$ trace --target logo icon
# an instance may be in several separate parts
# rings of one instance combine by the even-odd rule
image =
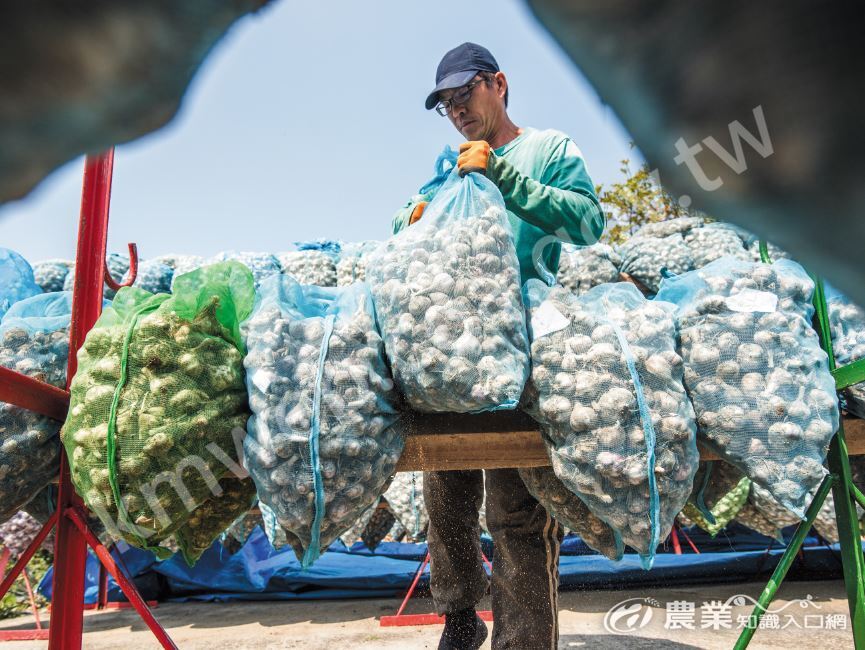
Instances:
[[[615,634],[629,634],[646,627],[652,619],[653,613],[652,607],[660,606],[657,600],[648,597],[644,598],[631,598],[620,602],[613,606],[605,615],[603,621],[604,628],[609,632]]]

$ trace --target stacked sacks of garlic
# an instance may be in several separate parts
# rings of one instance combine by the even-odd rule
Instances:
[[[540,423],[556,476],[614,531],[615,535],[639,553],[645,569],[651,566],[657,545],[667,537],[675,518],[689,497],[698,461],[693,410],[682,385],[682,361],[675,349],[676,333],[672,305],[646,299],[631,283],[603,284],[578,297],[561,287],[550,288],[532,279],[524,287],[532,346],[532,371],[523,406]]]
[[[379,246],[381,242],[370,240],[343,244],[336,266],[336,286],[346,286],[358,281],[364,281],[366,277],[366,263],[369,254]]]
[[[865,357],[865,312],[833,287],[826,285],[826,297],[833,350],[837,366],[842,366],[856,361]],[[859,383],[844,390],[845,406],[848,411],[860,417],[865,417],[865,383]]]
[[[28,262],[19,254],[12,250],[0,247],[0,318],[16,302],[43,292],[35,281],[33,271]]]
[[[577,533],[586,545],[610,559],[616,561],[622,558],[624,551],[622,541],[607,524],[593,514],[586,504],[562,483],[551,468],[547,467],[519,468],[519,475],[529,492],[559,523]]]
[[[134,286],[151,293],[165,293],[170,291],[174,271],[171,267],[164,263],[154,259],[141,262],[138,267]]]
[[[711,223],[701,227],[692,229],[684,238],[685,245],[689,248],[693,262],[693,268],[697,269],[705,266],[715,260],[725,256],[731,256],[744,260],[751,260],[751,255],[744,244],[737,229],[722,223]]]
[[[15,303],[6,313],[0,323],[0,365],[59,388],[65,388],[72,295],[66,291],[40,294]],[[0,404],[0,522],[13,515],[56,477],[59,470],[60,459],[59,422],[35,412],[8,404]]]
[[[174,295],[152,294],[134,287],[122,288],[109,308],[105,309],[78,353],[78,371],[71,385],[70,412],[61,434],[70,462],[73,482],[90,510],[99,516],[111,535],[164,557],[168,551],[158,544],[173,534],[188,563],[196,560],[204,544],[203,537],[224,530],[253,502],[255,486],[238,463],[237,453],[249,415],[242,363],[243,347],[238,324],[250,312],[254,296],[252,274],[238,262],[226,262],[174,277]]]
[[[215,255],[208,263],[210,264],[232,260],[239,262],[247,267],[252,274],[256,288],[260,285],[263,280],[272,275],[281,273],[281,266],[279,260],[273,255],[268,253],[223,251]]]
[[[608,245],[599,243],[591,246],[579,247],[566,244],[562,245],[557,278],[557,282],[578,295],[584,293],[593,287],[601,284],[619,281],[619,268],[622,263],[621,257]]]
[[[384,349],[376,325],[371,295],[365,282],[338,289],[297,284],[289,275],[268,277],[261,285],[251,317],[243,326],[249,352],[245,360],[252,417],[244,447],[247,466],[256,484],[260,501],[271,509],[303,565],[307,566],[381,496],[402,452],[403,438],[396,428],[396,394],[384,360]]]
[[[642,226],[634,233],[633,237],[640,237],[663,238],[675,234],[681,234],[684,238],[692,229],[702,227],[706,222],[705,218],[697,216],[688,216],[647,223]]]
[[[516,408],[529,370],[528,348],[524,314],[520,294],[520,272],[511,229],[500,192],[486,177],[473,173],[461,178],[455,168],[425,210],[423,219],[399,232],[370,255],[367,272],[395,381],[410,405],[418,411],[475,412]]]
[[[292,276],[298,283],[326,287],[332,287],[337,286],[337,261],[341,248],[338,242],[323,240],[308,242],[295,242],[296,251],[276,254],[283,273]]]
[[[637,233],[618,249],[622,259],[620,271],[629,275],[646,287],[652,293],[657,292],[664,276],[664,270],[673,275],[682,274],[694,268],[694,262],[691,250],[686,244],[681,234],[676,233],[663,237],[654,237],[644,236]]]
[[[63,290],[65,279],[74,263],[68,260],[58,259],[50,259],[35,263],[33,267],[34,280],[43,292],[58,292]]]
[[[784,507],[803,519],[807,495],[818,485],[826,472],[822,464],[839,421],[838,403],[826,355],[811,327],[813,282],[798,264],[784,259],[769,265],[723,257],[700,270],[667,280],[657,298],[676,304],[685,369],[685,384],[696,410],[700,438],[725,460],[735,465],[756,483],[769,490]]]

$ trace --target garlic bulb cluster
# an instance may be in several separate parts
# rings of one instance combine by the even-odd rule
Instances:
[[[244,447],[247,466],[257,486],[260,502],[269,506],[298,556],[308,565],[328,545],[381,496],[403,449],[403,439],[396,427],[395,390],[384,361],[382,340],[377,330],[369,287],[362,283],[339,289],[300,285],[287,275],[269,277],[261,286],[253,315],[242,325],[248,349],[245,361],[250,406],[254,415]]]
[[[25,512],[19,511],[6,521],[0,525],[0,546],[9,550],[13,559],[19,557],[28,547],[30,543],[41,531],[42,525],[35,519]],[[44,542],[41,547],[45,548]]]
[[[738,259],[750,261],[751,255],[744,245],[742,240],[735,230],[726,226],[726,224],[709,224],[703,227],[692,229],[684,238],[684,242],[690,250],[693,262],[693,268],[698,269],[724,256],[732,256]]]
[[[41,293],[41,289],[35,281],[33,271],[28,262],[19,254],[12,250],[0,247],[0,318],[16,302]]]
[[[428,521],[428,516],[425,505],[423,491],[423,472],[401,472],[396,474],[390,486],[383,495],[391,512],[405,530],[405,534],[409,541],[416,542],[425,540]]]
[[[599,243],[588,247],[579,247],[566,244],[562,245],[557,278],[557,282],[566,288],[579,295],[598,285],[619,280],[619,268],[622,263],[621,257],[608,245]]]
[[[548,467],[538,467],[536,468],[519,468],[519,474],[531,495],[540,502],[559,523],[577,533],[589,547],[614,561],[621,560],[623,553],[623,549],[614,532],[607,524],[593,514],[585,504],[558,479],[554,471]]]
[[[626,543],[640,553],[646,567],[650,566],[656,546],[668,535],[675,517],[690,495],[698,458],[693,410],[682,385],[682,360],[675,351],[676,332],[671,305],[646,300],[630,282],[602,285],[579,297],[560,287],[549,288],[532,279],[525,288],[531,338],[532,371],[523,406],[542,426],[556,476]]]
[[[65,388],[71,306],[71,295],[66,292],[38,295],[17,303],[6,314],[0,327],[0,365],[60,388]],[[59,470],[60,455],[59,422],[26,409],[0,403],[0,522],[9,518],[55,478]]]
[[[523,307],[520,296],[520,271],[507,214],[499,197],[498,203],[488,203],[484,210],[462,217],[434,209],[435,199],[421,221],[390,239],[371,256],[367,272],[395,381],[412,407],[419,411],[474,412],[516,407],[528,372],[528,348]]]
[[[50,259],[34,263],[33,268],[34,280],[44,293],[62,291],[64,286],[65,280],[71,269],[74,265],[72,261],[60,259]]]
[[[332,254],[319,250],[300,250],[276,254],[283,273],[289,275],[301,284],[325,287],[333,287],[337,285],[337,275],[335,258]]]
[[[366,279],[366,265],[369,254],[382,243],[371,240],[344,244],[342,247],[340,255],[336,265],[336,286],[346,286]]]
[[[839,367],[856,361],[865,357],[865,311],[832,287],[826,286],[827,307],[834,355]],[[865,417],[865,383],[859,383],[844,390],[845,404],[848,411],[860,417]]]
[[[770,242],[767,242],[767,253],[768,251],[770,261],[773,262],[782,259],[789,259],[791,258],[790,254],[776,245]],[[759,239],[755,237],[748,249],[752,260],[757,262],[761,262],[761,257],[759,249]]]
[[[629,274],[652,292],[657,292],[661,284],[663,268],[673,275],[682,274],[694,268],[694,262],[691,250],[685,242],[681,234],[675,233],[664,237],[652,237],[636,235],[619,248],[619,252],[622,258],[621,272]]]
[[[196,255],[178,255],[173,258],[174,277],[178,277],[185,274],[200,268],[206,264],[206,261],[204,257]]]
[[[695,409],[700,436],[725,459],[743,471],[749,478],[770,491],[781,504],[803,519],[807,494],[817,486],[825,473],[822,464],[839,421],[838,403],[826,356],[810,326],[813,282],[799,265],[785,259],[768,266],[724,257],[695,272],[667,281],[656,298],[677,304],[685,384]]]

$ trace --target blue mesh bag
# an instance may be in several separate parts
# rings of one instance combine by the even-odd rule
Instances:
[[[520,273],[513,234],[500,191],[485,176],[474,173],[462,177],[452,167],[419,221],[387,240],[370,257],[366,267],[388,355],[397,385],[413,409],[429,412],[481,412],[516,408],[529,372],[528,346],[520,287]]]
[[[170,292],[174,270],[168,265],[160,261],[154,259],[145,261],[139,264],[136,278],[134,286],[152,293],[166,293]]]
[[[244,449],[246,465],[256,484],[261,505],[268,507],[274,517],[264,527],[274,545],[278,544],[273,522],[281,528],[305,568],[381,496],[403,450],[403,438],[396,428],[395,390],[384,359],[384,351],[368,286],[362,282],[340,289],[297,284],[289,275],[268,277],[261,285],[253,311],[242,327],[248,349],[245,363],[251,413]]]
[[[532,374],[524,399],[524,409],[539,421],[557,479],[586,504],[591,512],[613,530],[619,551],[604,551],[612,557],[620,555],[623,542],[638,552],[645,570],[651,567],[658,544],[666,538],[677,515],[691,493],[698,462],[694,413],[682,383],[682,358],[677,354],[673,305],[647,300],[634,285],[627,283],[602,284],[579,297],[561,286],[549,287],[537,280],[529,280],[524,287],[531,340]]]
[[[6,313],[0,323],[0,365],[60,388],[65,388],[72,295],[66,291],[37,295],[15,303]],[[59,431],[61,423],[45,416],[8,404],[0,403],[0,521],[8,519],[54,479],[59,471],[60,453]]]
[[[43,292],[35,281],[33,271],[28,262],[19,254],[9,249],[0,248],[0,318],[14,303]]]
[[[704,443],[761,487],[769,491],[779,503],[802,520],[812,492],[827,474],[823,465],[831,439],[839,424],[839,410],[834,381],[828,369],[828,360],[811,326],[814,283],[799,264],[783,259],[771,264],[748,262],[726,256],[696,271],[664,280],[656,299],[676,304],[686,387],[697,414],[698,432]]]
[[[51,259],[34,263],[33,268],[34,280],[44,293],[55,292],[63,290],[66,277],[74,264],[72,261],[60,259]]]

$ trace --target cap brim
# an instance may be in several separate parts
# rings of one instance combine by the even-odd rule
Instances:
[[[426,99],[425,106],[427,110],[431,109],[438,103],[438,93],[443,90],[458,88],[467,84],[474,78],[478,71],[474,70],[457,72],[449,75],[440,81]]]

